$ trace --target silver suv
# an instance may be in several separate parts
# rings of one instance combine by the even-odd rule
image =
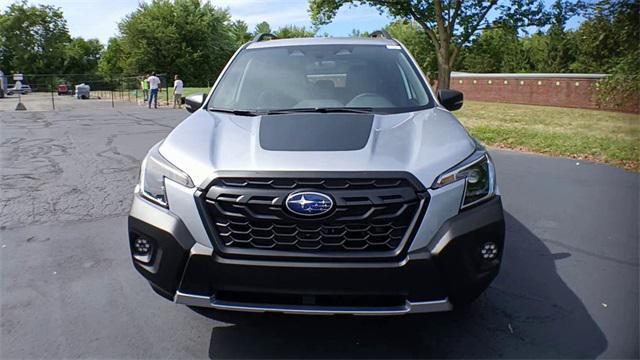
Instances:
[[[224,314],[221,310],[315,314],[392,315],[450,310],[455,306],[468,303],[482,293],[499,272],[504,240],[504,217],[491,157],[450,112],[462,107],[462,94],[449,89],[433,93],[426,78],[402,44],[377,31],[372,38],[341,38],[279,39],[265,33],[239,49],[228,63],[210,93],[188,97],[187,108],[192,113],[163,140],[151,148],[144,160],[128,223],[130,248],[134,265],[157,293],[179,304],[212,309],[211,313]]]

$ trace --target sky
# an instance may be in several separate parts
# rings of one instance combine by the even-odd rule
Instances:
[[[73,37],[96,38],[106,45],[109,38],[117,34],[117,24],[122,18],[136,9],[138,5],[138,0],[29,0],[29,4],[43,4],[54,5],[61,8],[67,21],[70,33]],[[273,29],[290,24],[312,27],[307,9],[308,0],[209,0],[213,5],[224,8],[228,8],[233,20],[239,19],[246,21],[251,31],[258,22],[267,21]],[[393,20],[388,16],[380,15],[375,8],[361,6],[341,9],[331,24],[320,28],[319,34],[327,33],[332,36],[347,36],[354,28],[363,31],[373,31],[381,28]],[[0,0],[0,8],[5,8],[14,0]]]
[[[136,9],[138,5],[138,0],[27,0],[31,4],[44,4],[53,5],[61,8],[67,21],[70,33],[73,37],[96,38],[106,45],[109,38],[117,35],[117,24],[122,18]],[[285,25],[296,25],[311,28],[311,24],[308,12],[308,0],[207,0],[212,4],[219,7],[228,9],[233,20],[243,20],[248,24],[251,31],[258,22],[267,21],[274,30]],[[385,14],[380,14],[377,9],[366,6],[351,7],[347,6],[340,9],[337,15],[331,23],[319,29],[319,34],[327,33],[331,36],[346,36],[354,29],[371,32],[380,29],[390,22],[392,18]],[[575,28],[583,19],[573,18],[567,24],[569,28]],[[0,0],[0,9],[4,9],[16,0]],[[548,5],[554,0],[544,0]]]

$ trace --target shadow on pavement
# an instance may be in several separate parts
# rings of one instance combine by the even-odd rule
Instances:
[[[386,318],[366,317],[300,317],[272,315],[253,316],[227,327],[213,327],[209,354],[211,358],[433,358],[455,357],[492,358],[498,357],[523,358],[553,357],[558,358],[596,357],[606,349],[607,343],[603,333],[588,313],[580,300],[556,273],[555,262],[570,257],[570,253],[550,253],[545,244],[509,213],[505,213],[507,225],[507,243],[501,273],[489,289],[470,307],[448,313]]]

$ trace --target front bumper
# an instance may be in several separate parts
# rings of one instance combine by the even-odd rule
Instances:
[[[142,237],[152,240],[153,252],[147,263],[133,257],[134,266],[149,282],[157,293],[177,303],[221,310],[307,314],[397,315],[451,310],[454,304],[469,302],[485,290],[498,273],[504,242],[504,222],[501,201],[499,196],[479,206],[466,210],[444,222],[428,245],[411,251],[400,261],[351,262],[267,261],[235,259],[220,256],[213,249],[195,241],[181,219],[169,211],[155,206],[136,194],[129,219],[129,237],[133,255],[135,239]],[[488,261],[480,257],[480,247],[489,240],[498,246],[498,256]]]

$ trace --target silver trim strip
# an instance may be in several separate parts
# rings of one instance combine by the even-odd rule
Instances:
[[[199,243],[197,243],[191,248],[190,253],[191,256],[196,255],[212,256],[213,254],[213,249],[209,247],[203,245]]]
[[[497,78],[495,79],[504,78],[521,78],[525,79],[528,78],[533,79],[556,78],[589,79],[599,79],[608,77],[610,74],[595,73],[597,74],[585,73],[478,73],[456,72],[451,72],[451,78]]]
[[[213,296],[209,297],[200,295],[185,294],[178,291],[174,298],[174,302],[180,304],[231,311],[252,312],[272,312],[290,314],[313,315],[332,315],[343,314],[363,316],[385,316],[402,315],[410,313],[424,313],[449,311],[454,308],[447,298],[441,300],[422,302],[406,302],[404,306],[388,307],[323,307],[303,305],[257,304],[253,303],[242,303],[230,302],[217,299]]]

